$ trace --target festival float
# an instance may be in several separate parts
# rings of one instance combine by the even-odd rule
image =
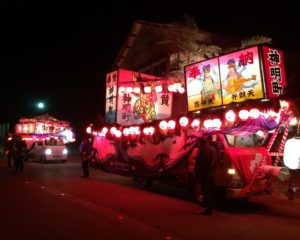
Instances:
[[[73,132],[69,122],[60,120],[57,119],[48,114],[44,114],[30,118],[21,118],[15,127],[15,133],[21,135],[23,139],[27,142],[34,141],[40,139],[53,137],[62,139],[64,143],[75,142],[75,136]]]
[[[197,151],[197,142],[200,137],[205,136],[211,138],[219,152],[219,158],[214,177],[216,190],[229,198],[247,198],[255,194],[271,191],[271,180],[276,178],[282,181],[289,179],[289,170],[281,160],[293,113],[289,106],[289,102],[284,97],[286,86],[286,82],[283,58],[283,52],[265,45],[259,45],[185,66],[184,71],[184,81],[172,81],[159,77],[123,69],[119,69],[106,75],[106,124],[100,129],[87,128],[87,134],[94,136],[94,147],[98,150],[99,162],[103,169],[110,172],[134,178],[143,183],[145,187],[150,187],[152,181],[172,178],[187,186],[195,186],[194,175],[195,155]],[[185,95],[187,100],[180,104],[187,104],[187,111],[179,115],[174,115],[172,102],[178,94]]]
[[[49,161],[58,160],[65,162],[67,159],[67,155],[68,153],[66,144],[76,141],[69,122],[59,120],[47,114],[44,115],[40,115],[32,118],[21,118],[15,127],[15,133],[21,136],[26,143],[28,151],[28,154],[26,158],[28,160],[34,159],[43,162]]]

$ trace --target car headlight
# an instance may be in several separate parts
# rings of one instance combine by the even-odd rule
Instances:
[[[68,152],[67,148],[66,150],[65,148],[62,153],[65,154],[69,153]]]
[[[52,150],[50,149],[46,149],[45,152],[46,155],[48,155],[52,154]]]

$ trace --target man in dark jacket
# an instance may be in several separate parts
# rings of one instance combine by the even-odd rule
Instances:
[[[15,168],[16,172],[19,172],[24,170],[24,163],[23,163],[25,158],[27,154],[27,146],[24,140],[22,140],[22,137],[18,135],[15,135],[14,138],[13,143],[14,141],[14,158]]]
[[[83,173],[82,177],[84,178],[88,178],[89,176],[89,165],[93,158],[95,158],[97,150],[93,147],[93,141],[92,137],[88,136],[89,137],[84,137],[84,138],[80,146],[80,153],[82,161],[82,165]]]
[[[199,149],[196,158],[195,171],[195,175],[196,179],[200,184],[202,192],[203,198],[203,209],[200,213],[207,215],[212,215],[213,195],[213,189],[214,181],[213,176],[215,168],[217,161],[217,151],[213,145],[212,147],[211,141],[204,137],[199,140]]]

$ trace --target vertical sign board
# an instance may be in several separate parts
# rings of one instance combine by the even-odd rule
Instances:
[[[122,88],[123,92],[118,92],[117,109],[117,123],[121,125],[125,125],[140,124],[153,121],[159,119],[169,118],[171,116],[172,100],[172,93],[165,91],[160,92],[156,92],[155,87],[163,85],[163,80],[158,77],[122,69],[119,69],[118,84],[118,89]],[[151,91],[147,94],[144,90],[144,87],[150,87]]]
[[[284,93],[284,90],[286,86],[286,80],[284,64],[283,57],[283,52],[263,45],[262,49],[264,68],[266,85],[267,87],[267,92],[268,98],[274,98],[278,97]]]
[[[264,98],[264,92],[262,78],[260,68],[259,52],[258,45],[254,47],[248,48],[219,57],[220,71],[222,90],[223,101],[223,105],[227,105],[231,103],[238,102],[242,102],[251,99],[260,99]]]
[[[108,73],[106,76],[106,94],[105,113],[105,119],[107,123],[115,123],[116,121],[116,113],[117,105],[116,107],[117,101],[117,87],[118,71],[113,71],[115,72]]]
[[[214,58],[209,60],[196,63],[185,67],[185,73],[186,83],[188,102],[188,111],[193,111],[200,110],[206,108],[221,106],[222,104],[222,98],[220,84],[219,71],[219,67],[218,58]]]

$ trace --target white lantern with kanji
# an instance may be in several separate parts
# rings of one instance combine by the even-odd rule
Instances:
[[[293,169],[300,169],[300,137],[296,137],[294,138],[288,139],[285,144],[284,151],[284,155],[283,157],[284,163],[288,168]]]

